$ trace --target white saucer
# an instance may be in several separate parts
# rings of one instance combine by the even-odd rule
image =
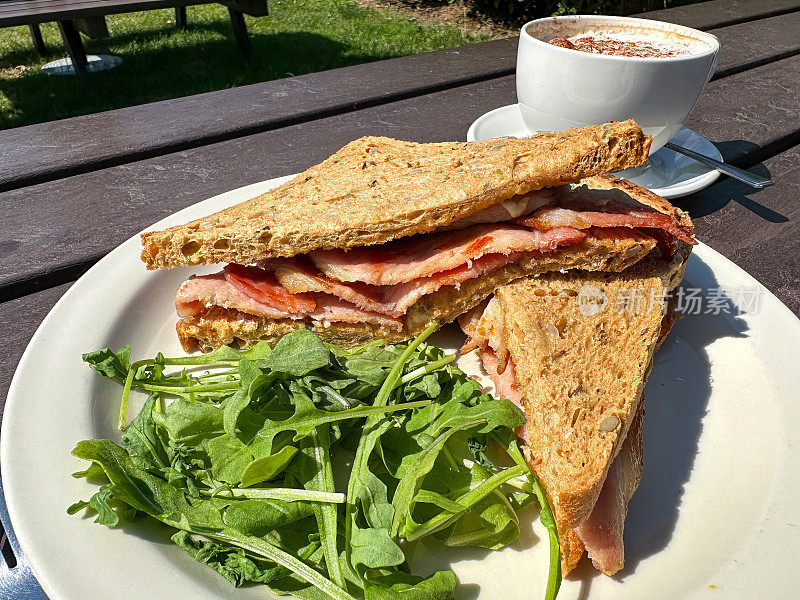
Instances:
[[[712,184],[720,175],[719,171],[712,169],[678,153],[662,148],[650,157],[645,165],[621,171],[617,174],[668,199],[682,197],[698,191]],[[491,111],[478,118],[470,127],[467,134],[467,141],[479,141],[504,136],[524,137],[532,134],[523,121],[518,104],[512,104]],[[672,138],[672,142],[718,160],[723,160],[719,150],[708,140],[690,129],[684,127]]]

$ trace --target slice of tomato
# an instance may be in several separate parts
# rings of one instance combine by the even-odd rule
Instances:
[[[224,270],[226,279],[235,287],[252,298],[263,304],[292,313],[310,313],[316,308],[316,303],[312,295],[308,293],[291,294],[282,286],[278,283],[273,274],[260,268],[244,266],[232,263],[226,266]]]

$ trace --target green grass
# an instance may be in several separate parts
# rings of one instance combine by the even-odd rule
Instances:
[[[123,57],[123,64],[111,70],[92,74],[93,92],[85,90],[75,76],[49,76],[41,72],[41,65],[67,55],[55,24],[44,24],[41,29],[50,54],[40,57],[33,48],[27,27],[0,29],[0,129],[18,126],[318,71],[481,41],[486,37],[466,35],[454,27],[422,24],[391,12],[361,7],[351,0],[274,0],[269,3],[270,16],[256,18],[246,17],[255,54],[249,63],[238,50],[226,9],[220,5],[188,7],[189,29],[180,31],[174,25],[174,10],[161,10],[107,17],[111,38],[84,41],[88,53],[110,53]]]

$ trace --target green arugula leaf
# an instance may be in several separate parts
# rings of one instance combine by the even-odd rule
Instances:
[[[379,347],[376,342],[351,351],[336,349],[337,354],[343,361],[346,372],[353,378],[375,387],[381,386],[387,375],[400,356],[402,351],[393,346]]]
[[[299,377],[305,375],[313,370],[328,366],[330,362],[330,352],[316,335],[306,329],[299,329],[282,337],[268,356],[263,361],[265,365],[274,371]]]
[[[105,482],[108,482],[108,478],[105,476],[105,472],[99,464],[91,463],[85,470],[72,473],[72,477],[77,478],[97,479],[101,479]]]
[[[331,444],[329,425],[322,425],[316,429],[312,435],[303,440],[301,453],[290,467],[290,472],[305,489],[331,493],[335,491],[329,448]],[[346,589],[345,576],[340,560],[337,541],[338,519],[338,507],[322,504],[314,506],[314,514],[320,537],[326,568],[333,582],[340,587]]]
[[[394,475],[400,479],[393,500],[395,511],[391,530],[393,536],[411,534],[406,525],[414,509],[415,496],[420,489],[426,476],[430,473],[449,438],[459,431],[472,430],[480,434],[501,427],[516,427],[524,423],[524,417],[519,409],[509,401],[492,399],[482,395],[475,406],[450,401],[444,405],[436,404],[416,412],[408,421],[408,429],[414,433],[424,429],[429,441],[417,451],[404,455]]]
[[[236,436],[236,427],[239,416],[243,409],[249,405],[258,388],[269,384],[275,379],[274,375],[268,376],[252,361],[248,359],[242,359],[238,366],[240,378],[239,387],[232,397],[227,400],[225,404],[223,421],[225,432],[232,437]]]
[[[362,565],[368,567],[373,566],[381,560],[388,561],[382,566],[396,566],[398,557],[403,555],[402,551],[389,534],[395,508],[389,504],[385,490],[386,486],[369,468],[372,454],[381,437],[392,425],[383,413],[367,417],[354,459],[348,486],[345,516],[345,552],[349,568],[363,581],[364,575],[358,567]],[[435,332],[436,326],[430,326],[419,336],[405,347],[388,372],[374,400],[373,407],[386,406],[412,356],[428,336]],[[376,551],[376,558],[369,558],[366,544],[371,542],[381,549]],[[371,526],[371,530],[363,530],[358,524],[361,515]]]
[[[382,576],[370,580],[365,587],[365,600],[453,600],[455,589],[458,582],[455,574],[451,571],[439,571],[428,577],[424,578],[400,572]]]
[[[215,438],[208,440],[204,443],[211,465],[211,472],[215,480],[234,485],[239,485],[246,470],[254,461],[271,456],[273,451],[281,452],[282,446],[278,444],[273,444],[274,438],[255,438],[250,442],[246,444],[238,439],[225,435],[221,435]],[[288,445],[288,441],[283,445]]]
[[[198,561],[205,564],[216,571],[236,587],[249,583],[268,583],[277,577],[284,576],[289,573],[284,567],[262,562],[257,562],[248,557],[242,549],[214,542],[195,540],[187,531],[178,531],[171,538],[173,542]]]
[[[268,456],[255,459],[247,465],[242,474],[240,486],[246,488],[272,479],[286,468],[296,454],[298,450],[295,446],[287,445],[277,452]]]
[[[485,479],[477,486],[463,494],[455,501],[466,510],[496,491],[498,487],[510,479],[527,473],[527,466],[515,466],[500,472],[496,473]],[[415,541],[450,526],[463,516],[463,512],[454,512],[444,511],[424,523],[418,524],[409,518],[404,522],[403,535],[410,541]]]
[[[125,345],[116,353],[107,348],[83,354],[81,359],[90,365],[90,367],[102,375],[109,378],[119,380],[124,380],[127,376],[130,366],[129,361],[131,349],[129,345]]]
[[[271,349],[267,342],[262,341],[257,343],[250,349],[243,351],[237,350],[228,346],[222,346],[216,350],[204,355],[194,357],[198,362],[193,364],[204,364],[210,365],[228,363],[236,363],[243,359],[247,359],[253,361],[263,360],[269,356]],[[181,364],[191,364],[193,363],[178,363]]]
[[[100,490],[93,495],[89,501],[88,505],[97,512],[97,517],[94,522],[110,527],[114,527],[118,525],[119,521],[119,517],[113,509],[108,503],[112,496],[111,486],[107,485],[100,488]]]
[[[386,567],[401,565],[405,562],[405,556],[402,550],[390,536],[388,528],[374,528],[364,529],[354,526],[352,530],[351,543],[351,564],[378,569]]]
[[[183,492],[156,476],[135,466],[129,454],[122,448],[108,440],[86,440],[78,443],[72,454],[76,457],[95,462],[103,468],[110,482],[110,489],[114,498],[178,528],[179,524],[192,523],[195,527],[211,531],[224,528],[220,510],[224,503],[208,501],[193,502],[186,498]]]
[[[136,466],[142,469],[160,471],[165,469],[169,463],[166,449],[153,417],[153,409],[158,396],[154,394],[149,397],[141,411],[135,418],[122,436],[122,443]]]
[[[226,526],[222,518],[222,511],[229,503],[212,498],[207,500],[191,501],[182,492],[164,481],[136,467],[124,449],[107,440],[86,440],[78,443],[72,453],[77,457],[93,461],[103,467],[110,481],[113,497],[175,528],[194,533],[201,533],[214,540],[227,542],[239,548],[285,567],[336,600],[353,600],[352,596],[297,558],[283,551],[261,538],[247,535]]]
[[[163,424],[173,444],[195,446],[206,440],[212,439],[224,433],[223,418],[223,409],[212,404],[201,402],[192,402],[179,398],[173,401],[164,412]]]
[[[75,514],[81,510],[89,507],[89,502],[81,500],[74,503],[67,508],[67,514],[71,515]]]
[[[223,520],[226,525],[247,535],[262,537],[275,529],[313,515],[313,505],[305,502],[288,502],[277,500],[239,500],[231,503],[224,511]]]
[[[405,523],[413,509],[416,494],[419,490],[423,480],[433,467],[448,438],[460,429],[452,427],[441,432],[437,438],[418,453],[416,460],[407,462],[402,473],[399,469],[398,474],[401,478],[399,482],[393,499],[394,511],[394,517],[391,527],[392,535],[396,536],[405,531]],[[469,421],[461,421],[460,426],[465,429],[480,426],[482,421],[476,419]]]
[[[455,527],[443,541],[447,546],[459,546],[480,547],[492,549],[500,549],[511,543],[519,537],[519,523],[515,511],[504,495],[496,489],[494,492],[475,503],[468,512],[455,523]]]

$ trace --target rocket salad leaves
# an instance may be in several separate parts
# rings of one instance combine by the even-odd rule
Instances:
[[[174,529],[173,543],[236,585],[259,583],[278,593],[305,599],[450,600],[458,581],[452,571],[441,571],[424,578],[411,573],[403,547],[429,536],[448,546],[475,546],[499,550],[520,535],[516,511],[530,502],[540,502],[542,523],[550,530],[551,565],[546,598],[555,598],[561,580],[558,541],[546,498],[520,453],[512,430],[524,423],[524,415],[512,402],[482,394],[479,385],[452,364],[442,350],[424,342],[432,328],[410,343],[388,346],[371,343],[349,351],[325,344],[310,331],[300,330],[283,337],[271,350],[264,342],[244,352],[225,347],[207,355],[130,361],[130,348],[92,352],[82,358],[99,373],[124,385],[120,412],[121,446],[105,439],[79,441],[72,454],[91,463],[87,470],[74,474],[102,485],[90,500],[74,503],[67,511],[94,510],[98,522],[112,528],[142,512]],[[134,388],[151,393],[140,412],[126,428],[128,396]],[[336,484],[334,474],[349,471],[348,485]]]

